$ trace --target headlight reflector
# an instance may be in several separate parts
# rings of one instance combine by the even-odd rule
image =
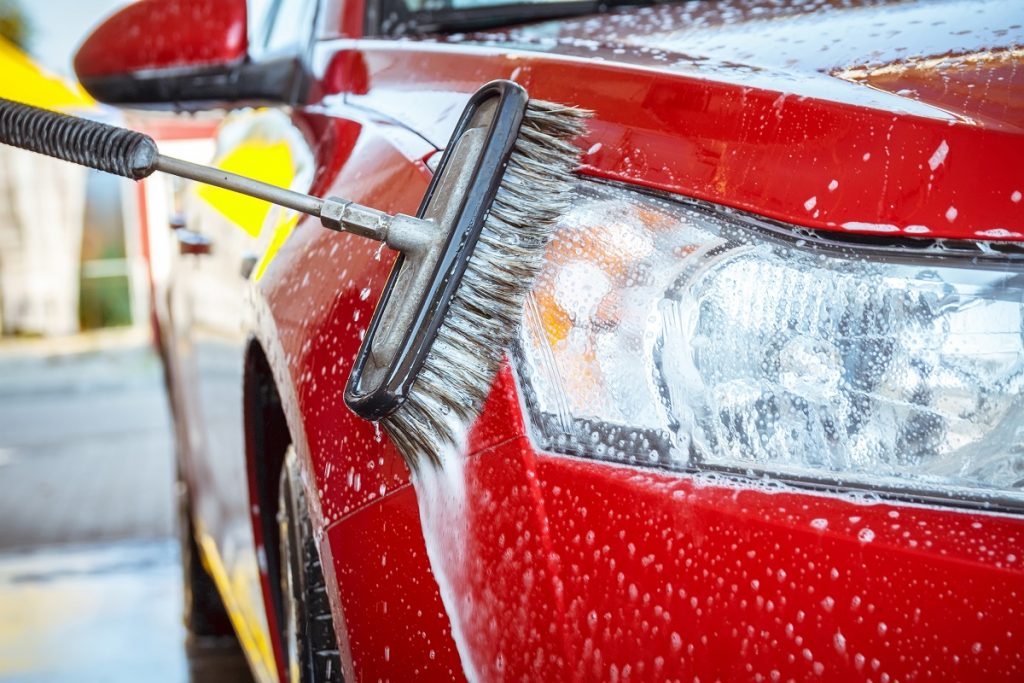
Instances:
[[[819,243],[738,214],[664,200],[596,184],[584,184],[573,211],[562,222],[526,310],[517,366],[526,392],[533,433],[543,448],[581,455],[684,469],[709,468],[878,487],[1024,499],[1024,297],[1024,273],[1009,257],[971,259],[934,250],[916,253]]]

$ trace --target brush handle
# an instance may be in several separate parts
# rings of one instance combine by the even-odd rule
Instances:
[[[0,98],[0,142],[27,150],[114,174],[134,180],[145,178],[155,170],[159,154],[155,141],[145,134],[77,117],[61,114]]]

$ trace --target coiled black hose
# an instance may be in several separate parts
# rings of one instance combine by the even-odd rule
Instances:
[[[17,147],[135,180],[145,178],[155,170],[159,153],[155,141],[145,134],[85,119],[61,114],[0,98],[0,142]]]

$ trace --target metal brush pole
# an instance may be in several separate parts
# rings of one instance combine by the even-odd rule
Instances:
[[[154,170],[212,185],[257,198],[319,218],[324,226],[334,230],[347,232],[378,241],[386,242],[393,217],[386,213],[348,201],[336,198],[322,199],[275,186],[222,170],[158,154],[155,161]]]
[[[423,222],[406,217],[397,217],[338,198],[323,199],[285,189],[218,169],[161,155],[151,136],[91,120],[61,114],[0,98],[0,142],[135,180],[141,180],[157,170],[258,198],[319,218],[325,227],[354,234],[381,242],[388,242],[392,224],[401,225],[389,246],[399,249],[415,248],[426,233]]]
[[[275,186],[222,170],[170,157],[161,154],[156,157],[154,170],[160,171],[176,176],[212,185],[251,196],[307,214],[319,217],[324,203],[322,199]]]

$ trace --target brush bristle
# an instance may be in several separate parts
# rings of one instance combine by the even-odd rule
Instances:
[[[462,280],[430,352],[402,407],[383,421],[384,428],[411,468],[416,469],[423,456],[439,466],[441,450],[458,445],[464,429],[479,413],[504,356],[519,327],[523,303],[542,264],[547,244],[558,219],[570,209],[573,173],[579,162],[580,152],[571,142],[583,132],[588,114],[583,110],[531,99],[501,183]]]

